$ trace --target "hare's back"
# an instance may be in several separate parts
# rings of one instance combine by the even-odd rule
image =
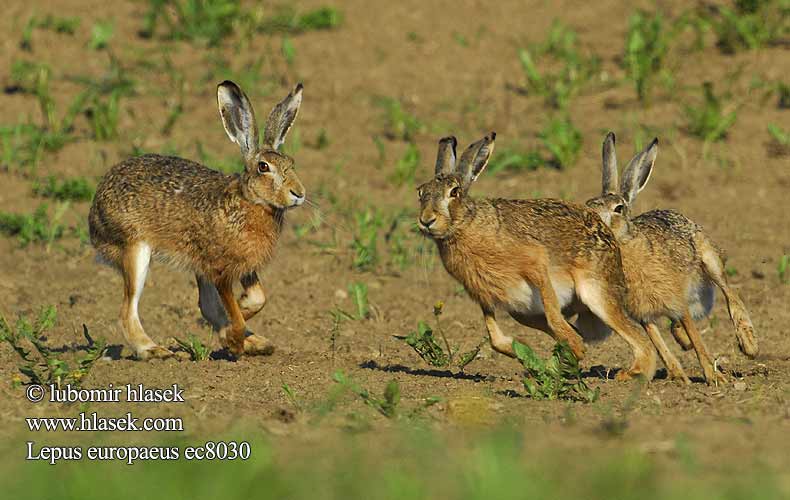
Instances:
[[[496,210],[503,225],[511,233],[520,238],[529,238],[553,248],[558,252],[564,250],[573,254],[601,251],[610,251],[618,246],[611,231],[595,212],[583,206],[555,199],[507,200],[498,199],[490,201]]]
[[[112,167],[98,185],[89,217],[92,241],[111,240],[117,243],[154,231],[168,233],[191,231],[198,227],[207,225],[221,203],[231,178],[192,161],[179,158],[151,154],[128,159]]]

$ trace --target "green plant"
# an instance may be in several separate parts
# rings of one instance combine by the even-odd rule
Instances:
[[[541,360],[530,347],[513,340],[513,348],[517,358],[525,368],[526,376],[523,381],[525,388],[533,399],[568,399],[594,403],[599,397],[599,389],[591,390],[582,379],[582,374],[577,359],[566,342],[562,341],[556,344],[548,361]]]
[[[414,143],[408,143],[405,154],[396,162],[395,170],[390,179],[396,186],[402,186],[406,184],[413,185],[415,182],[416,171],[420,164],[420,151]]]
[[[713,84],[709,82],[705,82],[702,87],[702,101],[696,105],[688,104],[684,106],[688,130],[690,134],[707,142],[719,141],[725,138],[728,131],[737,119],[737,110],[725,112],[723,100],[727,97],[726,95],[718,96],[714,93]]]
[[[639,11],[630,17],[623,62],[629,79],[633,81],[639,100],[643,102],[647,101],[652,87],[658,75],[662,74],[672,39],[677,35],[675,29],[667,26],[662,15],[658,13],[650,14],[643,11]]]
[[[718,8],[708,19],[717,37],[717,45],[721,51],[727,54],[731,54],[741,49],[747,49],[752,50],[760,48],[779,40],[790,32],[788,21],[790,17],[790,4],[785,0],[774,1],[768,0],[735,0],[734,8],[724,7]]]
[[[527,86],[530,91],[544,97],[548,105],[555,108],[566,110],[572,98],[579,94],[584,87],[598,74],[600,67],[600,61],[597,57],[584,54],[581,50],[575,32],[561,23],[555,20],[546,41],[529,49],[521,48],[518,52],[518,57],[523,71],[527,79]],[[537,64],[544,58],[548,58],[549,66],[554,69],[541,73]]]
[[[284,58],[286,62],[289,66],[293,66],[296,56],[296,50],[291,39],[287,36],[283,36],[281,46],[281,50]]]
[[[361,271],[370,270],[376,266],[379,260],[378,247],[378,241],[379,231],[384,223],[381,215],[376,209],[368,208],[363,211],[356,211],[354,215],[356,223],[356,229],[354,233],[351,245],[353,253],[353,267]]]
[[[63,34],[74,35],[81,22],[80,17],[62,17],[49,14],[43,18],[34,22],[36,28],[51,30]]]
[[[406,344],[413,348],[422,359],[432,366],[441,367],[447,367],[453,364],[454,358],[458,349],[452,349],[441,327],[440,318],[443,311],[443,302],[438,302],[434,305],[433,312],[437,330],[441,336],[444,344],[444,348],[435,340],[434,331],[427,322],[419,321],[417,330],[409,333],[405,340]],[[456,365],[461,371],[476,358],[485,341],[484,338],[475,348],[459,356]]]
[[[118,137],[118,123],[120,111],[120,104],[121,92],[117,91],[113,91],[106,99],[97,94],[93,95],[89,106],[85,112],[90,122],[94,138],[100,141],[109,141]]]
[[[487,169],[492,174],[502,171],[511,170],[511,171],[528,170],[535,170],[544,165],[544,161],[540,153],[534,150],[530,151],[524,151],[511,147],[504,147],[496,150],[493,157],[489,162]]]
[[[342,13],[337,9],[333,7],[321,7],[301,14],[291,8],[282,8],[272,16],[261,21],[258,25],[257,29],[262,32],[266,33],[283,32],[295,34],[311,31],[335,29],[341,25],[343,20]]]
[[[156,34],[158,25],[163,24],[166,30],[164,37],[168,39],[195,41],[202,41],[211,46],[216,46],[226,37],[232,34],[236,25],[246,20],[250,15],[242,9],[240,0],[148,0],[148,10],[144,17],[143,26],[139,33],[143,38],[151,38]]]
[[[777,267],[777,271],[780,282],[787,284],[790,279],[790,275],[788,275],[788,267],[790,264],[790,255],[786,254],[783,254],[780,259]]]
[[[60,388],[64,384],[79,386],[81,382],[89,373],[96,361],[103,355],[106,344],[104,340],[95,341],[89,334],[87,327],[83,324],[83,335],[87,343],[85,348],[86,354],[76,360],[77,366],[72,370],[69,363],[57,357],[56,351],[48,347],[42,338],[47,331],[54,326],[56,319],[56,310],[52,305],[41,309],[35,322],[31,324],[26,317],[20,316],[14,328],[10,326],[4,317],[0,315],[0,340],[8,343],[21,359],[21,364],[18,368],[20,372],[28,378],[30,384],[45,385],[53,384]],[[26,347],[26,343],[32,344],[35,352]]]
[[[382,109],[382,120],[384,127],[383,135],[390,140],[400,140],[413,142],[417,134],[424,130],[424,126],[418,118],[406,110],[401,102],[395,98],[385,97],[378,97],[374,99],[374,105]]]
[[[197,154],[200,162],[215,169],[227,174],[238,173],[242,172],[244,169],[244,164],[242,159],[235,155],[222,159],[214,157],[207,151],[205,149],[199,140],[195,145]]]
[[[557,168],[566,168],[572,166],[578,157],[582,146],[582,137],[581,133],[573,124],[568,117],[552,118],[538,135],[541,140],[543,145],[550,155],[545,162]]]
[[[114,34],[114,23],[111,21],[99,21],[93,25],[91,33],[91,38],[89,42],[89,47],[93,50],[101,50],[107,48],[108,45]]]
[[[782,128],[776,124],[770,123],[767,128],[769,133],[775,142],[783,146],[790,146],[790,133],[786,131]]]
[[[192,361],[203,361],[209,359],[211,352],[209,348],[195,335],[190,333],[185,340],[175,338],[176,343],[186,352],[188,353]]]
[[[51,198],[61,201],[91,201],[95,193],[95,188],[92,183],[84,177],[75,177],[60,179],[54,176],[49,176],[43,179],[36,179],[33,184],[33,194],[40,197]]]
[[[58,204],[52,219],[49,218],[47,204],[40,204],[32,214],[19,214],[0,212],[0,232],[9,236],[16,236],[23,247],[33,242],[40,243],[46,243],[48,249],[55,240],[62,237],[65,228],[59,222],[68,207],[68,203]]]
[[[349,285],[348,289],[356,308],[356,319],[360,320],[365,319],[369,319],[371,315],[370,307],[368,301],[368,288],[366,284],[358,282],[355,282]]]
[[[345,389],[350,391],[358,396],[363,400],[365,404],[373,408],[387,418],[394,418],[397,414],[397,408],[400,401],[400,389],[397,381],[391,380],[385,388],[382,398],[375,397],[367,390],[361,387],[354,382],[343,371],[336,371],[333,375],[333,380]]]

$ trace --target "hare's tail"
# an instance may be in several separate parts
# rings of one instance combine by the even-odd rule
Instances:
[[[747,310],[736,291],[730,287],[726,275],[723,255],[712,241],[700,231],[695,237],[695,242],[701,258],[704,271],[707,275],[720,289],[724,295],[726,300],[730,317],[734,327],[740,350],[748,357],[753,358],[759,353],[758,344],[754,334],[754,328]]]

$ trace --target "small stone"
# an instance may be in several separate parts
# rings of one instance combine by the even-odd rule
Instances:
[[[735,390],[741,392],[748,390],[747,389],[747,384],[742,381],[738,381],[733,384],[734,391]]]
[[[335,298],[339,299],[344,300],[348,298],[348,294],[345,290],[341,289],[337,289],[335,292]]]

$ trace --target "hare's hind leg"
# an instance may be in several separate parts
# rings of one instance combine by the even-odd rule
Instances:
[[[754,329],[748,311],[737,293],[729,286],[724,269],[724,265],[719,253],[710,243],[707,239],[699,238],[697,243],[705,272],[720,289],[725,296],[731,320],[735,328],[740,350],[746,355],[753,358],[759,353],[758,344],[754,335]]]
[[[723,383],[727,381],[727,377],[720,372],[716,371],[712,358],[709,353],[693,320],[689,311],[686,311],[680,320],[692,343],[703,371],[706,382],[710,385],[718,383]]]
[[[167,357],[173,355],[170,351],[156,344],[145,332],[140,321],[138,311],[139,302],[144,286],[151,257],[151,247],[142,241],[131,245],[124,250],[121,263],[121,270],[124,280],[124,298],[121,310],[121,325],[126,341],[134,350],[137,357],[143,359]]]
[[[615,377],[619,380],[628,380],[638,375],[643,376],[649,381],[653,379],[656,369],[656,348],[643,336],[644,329],[625,312],[621,294],[613,294],[599,279],[591,278],[577,281],[576,292],[579,298],[590,310],[594,314],[623,338],[631,347],[634,357],[634,362],[628,370],[621,370]]]
[[[220,331],[231,323],[229,321],[217,289],[212,282],[203,276],[196,274],[196,278],[199,294],[198,305],[203,317],[212,327],[214,331]]]
[[[679,361],[669,349],[664,340],[658,327],[653,323],[647,323],[643,325],[648,335],[659,354],[659,355],[667,369],[668,375],[670,379],[674,379],[682,381],[686,385],[690,385],[691,382]]]

